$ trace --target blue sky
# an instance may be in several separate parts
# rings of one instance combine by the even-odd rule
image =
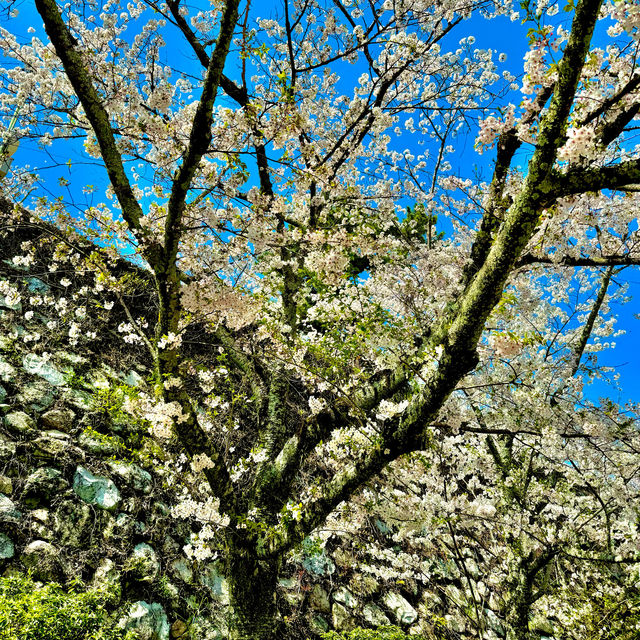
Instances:
[[[625,330],[626,334],[616,339],[617,349],[599,354],[599,360],[602,364],[615,367],[620,376],[621,393],[601,382],[593,383],[588,395],[595,400],[599,396],[609,396],[618,401],[640,400],[640,334],[637,330],[638,322],[633,313],[639,310],[636,300],[640,300],[640,274],[638,269],[627,269],[618,279],[629,283],[629,293],[634,300],[619,309],[619,321],[617,327]],[[84,182],[105,183],[105,172],[78,149],[76,143],[57,143],[49,149],[50,155],[46,155],[39,149],[34,141],[23,141],[15,157],[16,164],[28,163],[38,168],[53,196],[61,194],[66,195],[58,183],[58,177],[92,176]],[[456,38],[471,34],[475,36],[477,46],[507,54],[506,69],[517,75],[521,73],[523,56],[527,49],[526,32],[527,26],[504,17],[490,22],[476,16],[459,29]],[[462,175],[472,175],[474,168],[479,168],[488,176],[494,156],[492,151],[480,156],[473,150],[473,134],[465,139],[461,138],[457,144],[464,145],[462,150],[456,149],[458,157],[462,158],[459,168]],[[41,20],[30,0],[25,0],[16,4],[20,13],[18,17],[4,22],[3,26],[14,33],[20,34],[28,41],[32,36],[26,32],[29,26],[33,26],[42,38]],[[167,43],[173,48],[191,54],[180,39]],[[260,3],[263,16],[269,16],[269,7],[275,4],[274,0]],[[344,71],[358,76],[362,70],[355,66],[344,65]],[[521,158],[522,165],[526,164],[526,157]],[[513,100],[519,99],[514,95]]]

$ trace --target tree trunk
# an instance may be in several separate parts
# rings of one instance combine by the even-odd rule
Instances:
[[[531,582],[526,573],[520,567],[517,575],[512,577],[511,584],[511,592],[506,609],[506,621],[507,627],[506,640],[531,640],[532,636],[529,629],[529,621],[531,610]]]
[[[544,550],[530,553],[525,557],[521,557],[513,569],[513,573],[509,580],[510,594],[506,608],[507,640],[535,640],[540,634],[530,631],[529,626],[532,605],[540,594],[534,597],[534,583],[538,575],[549,566],[550,562],[556,557],[557,551],[556,546],[550,546]],[[522,548],[518,541],[515,546],[518,552],[522,553]]]
[[[523,597],[521,593],[517,593],[510,599],[509,606],[509,610],[506,617],[507,627],[507,632],[506,636],[507,640],[531,640],[531,635],[529,628],[529,618],[530,606]]]
[[[230,551],[226,564],[230,598],[229,629],[229,640],[280,640],[283,636],[279,632],[280,622],[276,605],[276,590],[280,563],[279,559],[258,561],[255,549],[236,549]]]

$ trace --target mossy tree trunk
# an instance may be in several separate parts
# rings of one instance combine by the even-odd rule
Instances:
[[[511,585],[511,593],[506,608],[506,623],[507,627],[506,640],[532,640],[532,635],[529,630],[529,622],[531,606],[531,585],[524,573],[520,573]]]
[[[280,564],[279,559],[259,559],[256,550],[249,545],[243,547],[236,544],[229,551],[225,561],[230,599],[230,610],[228,618],[229,640],[275,640],[282,637],[279,617],[276,604],[276,590]]]
[[[512,573],[508,580],[509,595],[505,607],[505,620],[507,627],[506,640],[533,640],[540,636],[530,631],[530,624],[532,606],[538,598],[545,590],[538,585],[542,573],[546,570],[557,555],[557,550],[555,546],[550,546],[542,551],[532,552],[520,557],[513,569]],[[517,555],[522,553],[520,542],[515,540],[512,546]]]

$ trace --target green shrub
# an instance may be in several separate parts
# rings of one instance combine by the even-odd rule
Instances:
[[[340,634],[334,631],[322,635],[323,640],[425,640],[423,635],[407,635],[399,628],[395,626],[383,626],[376,629],[365,629],[359,627],[351,631]]]
[[[125,423],[131,425],[137,422],[131,415],[124,410],[126,398],[133,399],[137,397],[138,391],[135,387],[122,383],[112,381],[108,387],[95,389],[93,396],[93,409],[99,414],[101,414],[114,424]]]
[[[113,621],[105,607],[109,601],[108,594],[100,591],[77,591],[73,588],[67,589],[56,583],[41,584],[26,576],[13,576],[6,578],[0,578],[0,640],[113,640],[128,639],[124,631],[114,628]]]

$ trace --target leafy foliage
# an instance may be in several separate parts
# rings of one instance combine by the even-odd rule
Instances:
[[[125,400],[135,398],[136,394],[136,389],[130,385],[124,384],[117,384],[112,382],[109,386],[95,390],[93,400],[95,412],[100,415],[101,414],[109,421],[116,424],[123,422],[129,424],[132,422],[132,416],[123,410]]]
[[[79,591],[74,587],[67,589],[56,583],[41,584],[26,576],[13,576],[0,579],[0,640],[117,640],[132,639],[131,632],[127,633],[116,628],[107,607],[109,603],[109,595],[102,591]]]

